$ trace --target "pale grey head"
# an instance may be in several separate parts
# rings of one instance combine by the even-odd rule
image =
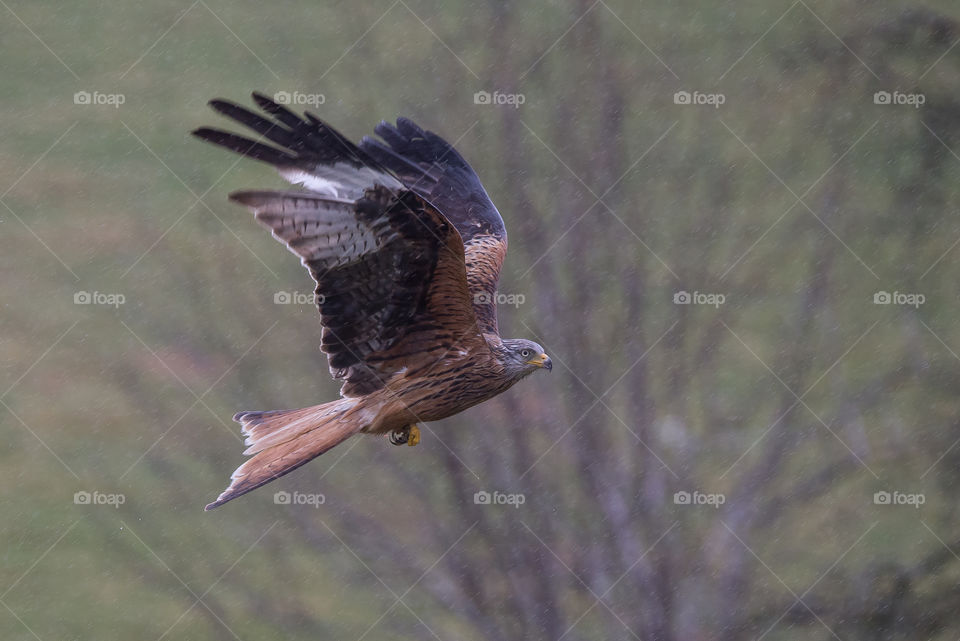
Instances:
[[[502,349],[497,351],[496,355],[506,371],[508,376],[520,378],[530,374],[539,369],[552,370],[552,361],[544,351],[543,347],[536,342],[524,339],[502,339]]]

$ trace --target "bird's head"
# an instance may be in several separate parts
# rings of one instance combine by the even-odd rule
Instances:
[[[500,356],[500,360],[509,373],[518,376],[525,376],[539,369],[552,370],[552,362],[540,345],[533,341],[522,339],[506,339],[502,341],[504,349]]]

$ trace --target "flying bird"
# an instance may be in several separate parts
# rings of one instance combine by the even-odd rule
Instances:
[[[402,117],[393,125],[383,121],[374,129],[379,139],[365,137],[356,145],[310,112],[299,115],[258,92],[252,95],[262,114],[222,99],[209,102],[214,110],[253,130],[256,140],[207,126],[192,132],[197,137],[275,167],[283,178],[303,189],[239,191],[229,198],[251,209],[256,219],[301,260],[316,283],[315,296],[322,324],[321,345],[334,379],[343,381],[338,400],[301,409],[239,412],[233,419],[241,424],[249,459],[233,473],[228,488],[205,509],[210,510],[285,475],[358,433],[387,434],[392,443],[414,445],[421,439],[418,423],[443,419],[496,396],[538,369],[552,370],[551,360],[534,340],[501,338],[498,330],[496,304],[498,279],[508,246],[504,223],[473,169],[449,142]]]

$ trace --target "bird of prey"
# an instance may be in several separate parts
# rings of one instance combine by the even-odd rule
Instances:
[[[316,283],[315,293],[322,324],[321,350],[327,354],[331,376],[343,382],[338,400],[301,409],[239,412],[233,419],[241,424],[249,459],[232,474],[230,486],[206,509],[210,510],[290,472],[358,433],[388,434],[392,443],[415,445],[421,436],[416,423],[444,419],[499,394],[538,369],[552,370],[551,360],[534,340],[500,338],[496,310],[498,278],[508,245],[504,222],[469,163],[444,139],[402,117],[393,125],[383,121],[374,129],[380,140],[366,137],[356,145],[310,112],[299,115],[262,94],[252,94],[261,114],[225,100],[211,100],[211,108],[254,131],[256,140],[214,128],[200,128],[192,133],[197,137],[275,167],[283,178],[303,189],[239,191],[229,198],[251,209],[257,220],[299,257]]]

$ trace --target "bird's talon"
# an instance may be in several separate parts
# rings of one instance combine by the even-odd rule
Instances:
[[[404,445],[415,446],[420,442],[421,434],[417,425],[408,425],[403,428],[389,432],[389,439],[392,445]]]
[[[403,428],[390,432],[389,437],[391,444],[396,445],[402,445],[408,442],[410,435],[409,427]]]

